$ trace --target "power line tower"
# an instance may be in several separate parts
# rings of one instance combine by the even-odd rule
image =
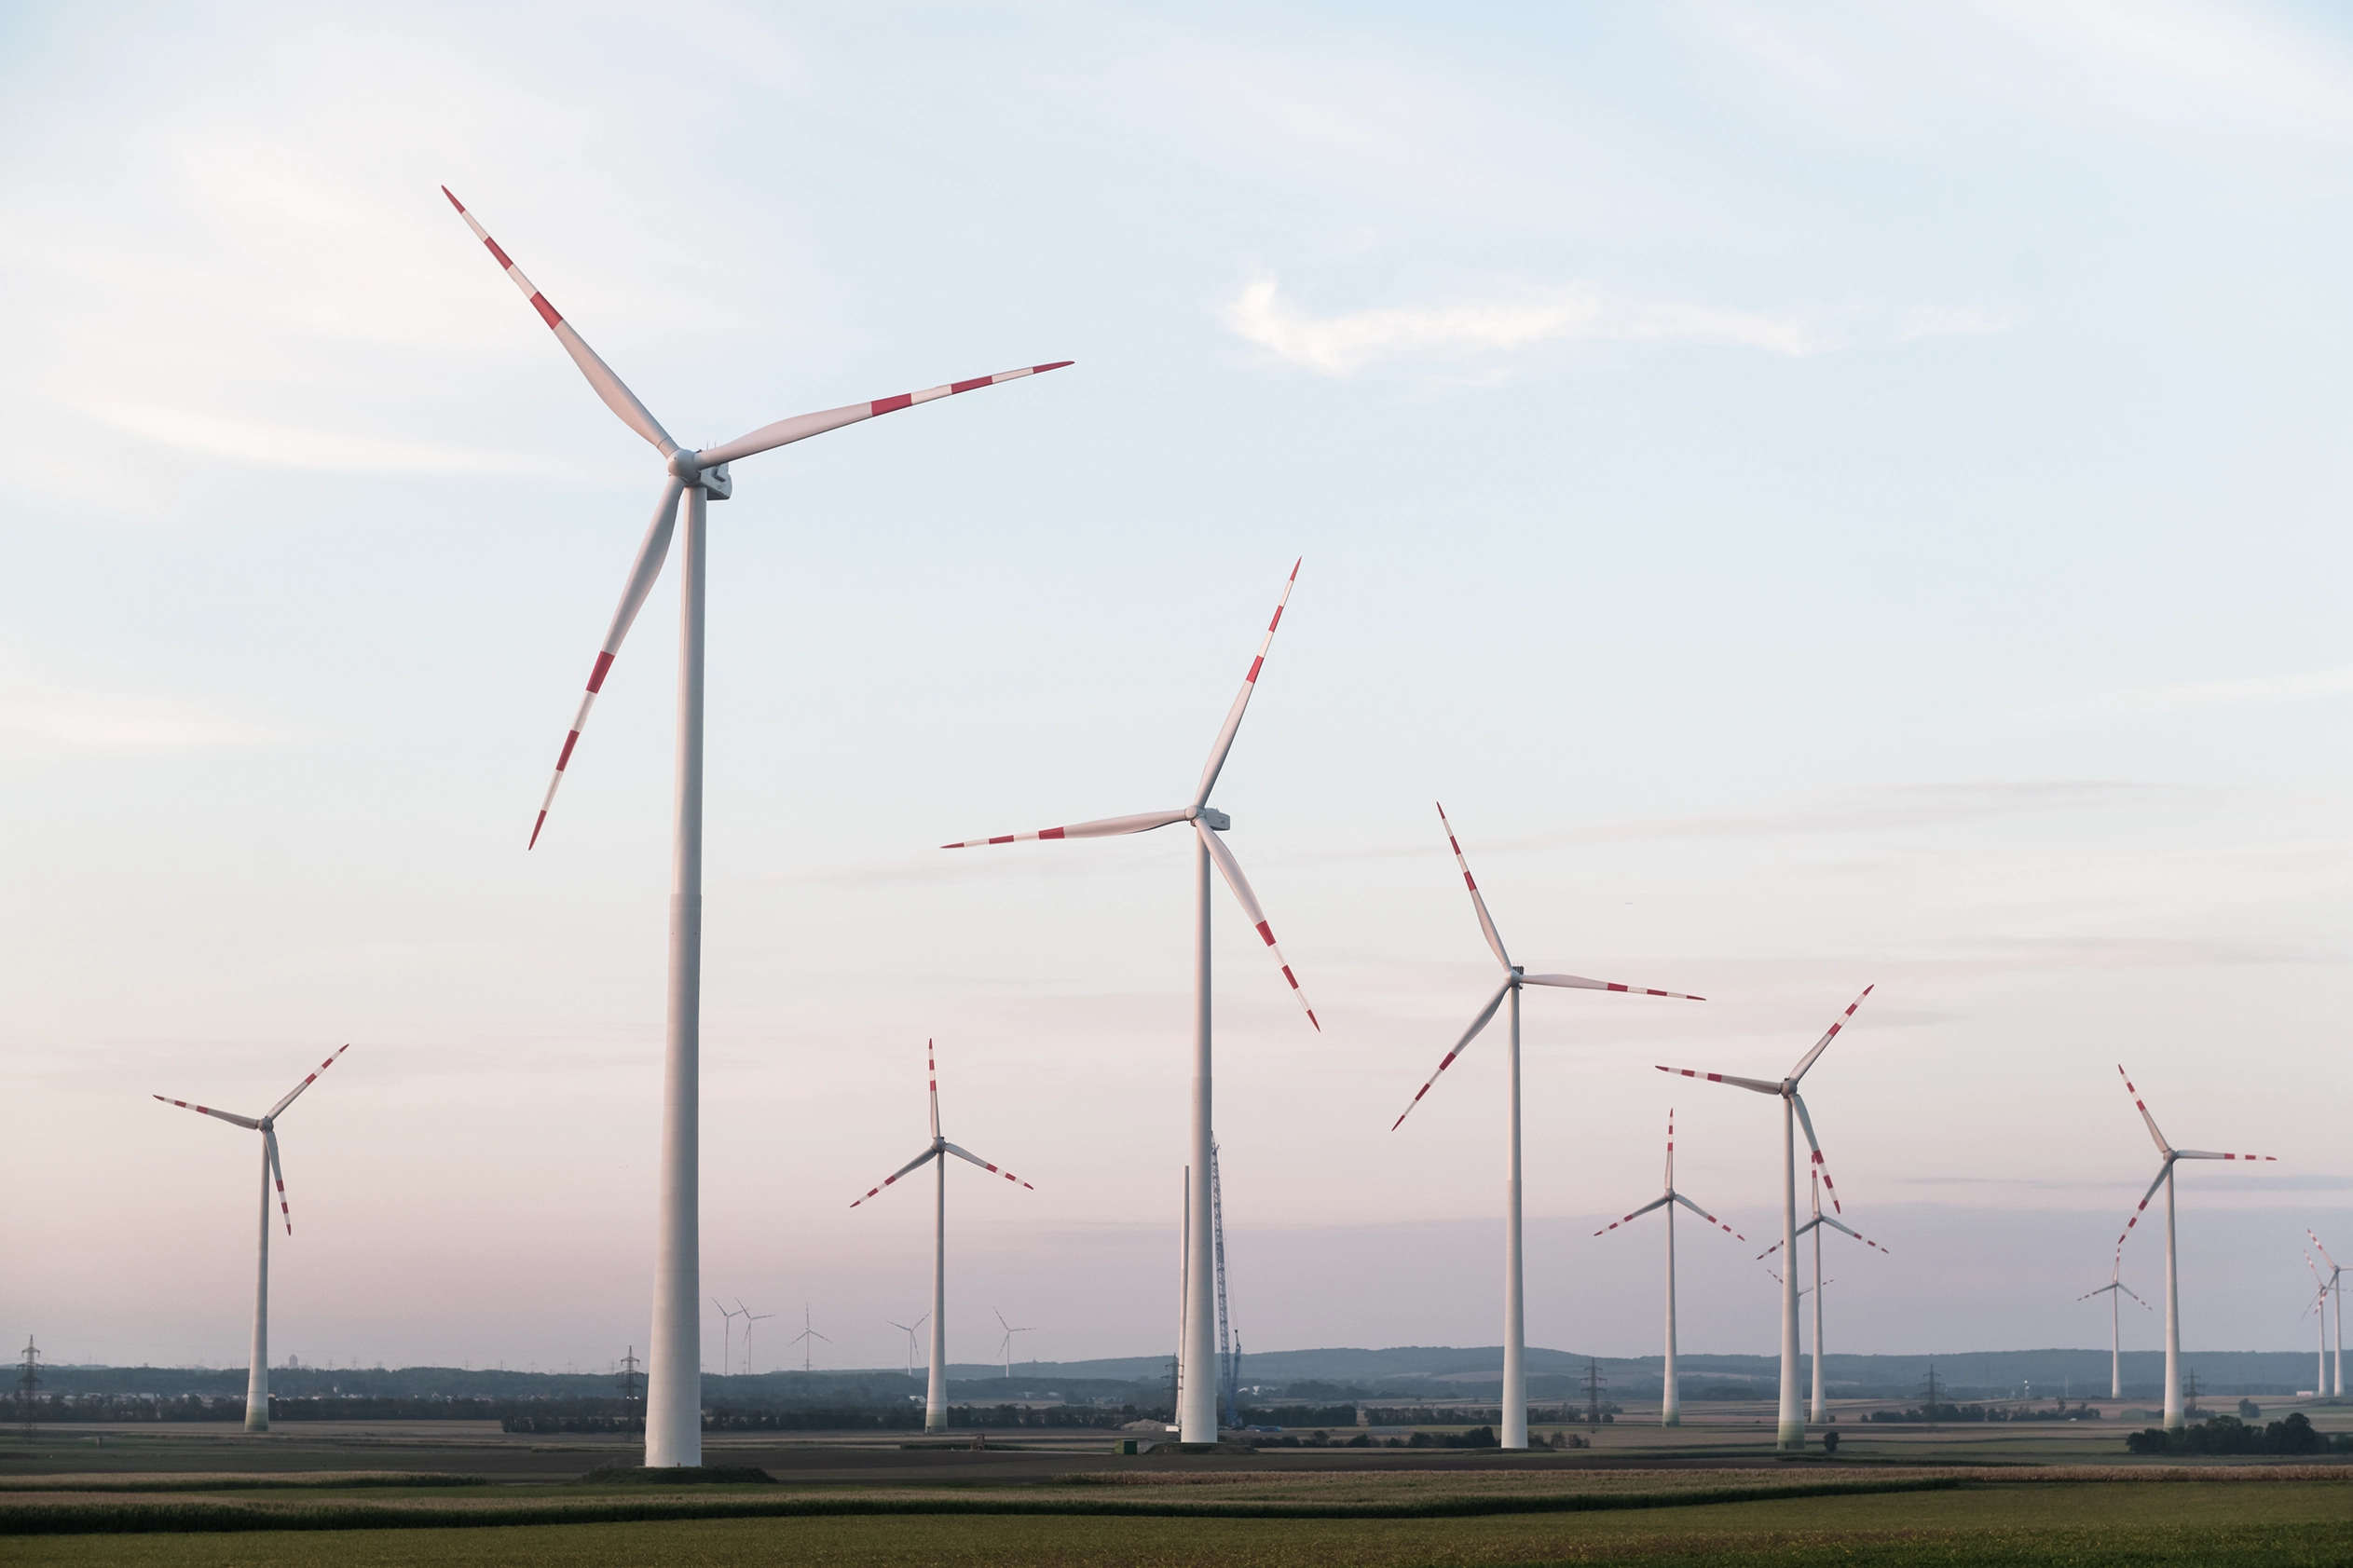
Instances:
[[[33,1338],[29,1335],[27,1345],[21,1355],[21,1366],[18,1381],[17,1399],[20,1409],[20,1416],[25,1434],[32,1435],[37,1427],[37,1406],[35,1395],[42,1383],[38,1375],[39,1354]]]
[[[1588,1369],[1583,1384],[1587,1398],[1587,1417],[1590,1429],[1597,1432],[1603,1422],[1603,1395],[1608,1381],[1598,1372],[1597,1361],[1589,1357]]]
[[[633,1343],[624,1358],[619,1383],[620,1396],[625,1407],[641,1398],[642,1380],[639,1358],[635,1357]]]
[[[2196,1376],[2194,1369],[2186,1369],[2184,1374],[2185,1415],[2200,1415],[2204,1413],[2197,1406],[2198,1388]]]
[[[1933,1430],[1936,1427],[1938,1407],[1944,1397],[1944,1389],[1937,1377],[1932,1361],[1929,1365],[1926,1377],[1923,1384],[1923,1404],[1928,1427]]]
[[[1228,1428],[1238,1428],[1238,1351],[1231,1329],[1227,1293],[1227,1279],[1222,1220],[1222,1189],[1220,1179],[1219,1146],[1213,1139],[1211,1152],[1211,1186],[1213,1241],[1220,1367],[1219,1383]]]

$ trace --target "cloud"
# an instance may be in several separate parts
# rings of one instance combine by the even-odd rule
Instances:
[[[1799,358],[1839,347],[1835,341],[1814,334],[1794,316],[1771,316],[1681,303],[1612,300],[1580,284],[1547,291],[1516,302],[1470,306],[1376,309],[1324,319],[1308,317],[1279,299],[1277,279],[1262,276],[1220,310],[1229,330],[1292,363],[1334,376],[1348,375],[1376,361],[1402,357],[1511,352],[1550,341],[1687,341],[1750,348]]]
[[[118,402],[84,404],[79,413],[118,430],[183,451],[238,461],[332,472],[432,475],[499,475],[579,479],[581,464],[326,429],[308,429],[184,407]]]

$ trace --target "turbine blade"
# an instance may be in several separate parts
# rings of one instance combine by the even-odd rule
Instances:
[[[189,1110],[200,1114],[220,1119],[249,1130],[259,1130],[259,1121],[230,1112],[158,1095],[152,1097],[167,1104]]]
[[[1793,1084],[1801,1080],[1805,1073],[1821,1055],[1875,988],[1875,984],[1867,988],[1831,1025],[1825,1034],[1800,1060],[1788,1077]]]
[[[1849,1227],[1845,1226],[1835,1218],[1824,1216],[1819,1218],[1818,1222],[1841,1232],[1871,1248],[1887,1253],[1888,1249]]]
[[[1685,1000],[1706,1000],[1703,997],[1617,983],[1594,980],[1568,975],[1545,974],[1541,975],[1530,974],[1521,977],[1527,984],[1566,989],[1582,989]]]
[[[273,1120],[280,1114],[322,1073],[336,1061],[349,1047],[348,1043],[334,1052],[315,1070],[301,1081],[266,1114]]]
[[[1074,362],[1066,361],[1034,365],[804,415],[772,423],[697,455],[698,463],[707,469],[909,407],[1059,369]]]
[[[2125,1287],[2118,1283],[2112,1288],[2122,1290],[2148,1310],[2148,1303],[2135,1293],[2130,1290],[2128,1287]]]
[[[939,1150],[932,1147],[893,1173],[850,1206],[855,1207],[937,1156]]]
[[[1435,1084],[1443,1073],[1493,1018],[1512,985],[1512,979],[1507,975],[1454,1047],[1449,1050],[1392,1126],[1393,1132]]]
[[[2232,1161],[2250,1163],[2278,1163],[2275,1156],[2183,1150],[2178,1150],[2174,1152],[2176,1158],[2188,1159]]]
[[[1671,1198],[1663,1195],[1622,1217],[1621,1220],[1610,1223],[1593,1234],[1599,1236],[1628,1223],[1633,1220],[1669,1204]]]
[[[1808,1112],[1800,1096],[1793,1088],[1790,1098],[1798,1120],[1803,1131],[1812,1152],[1812,1165],[1820,1177],[1823,1187],[1832,1197],[1834,1211],[1843,1213],[1827,1169]]]
[[[666,481],[628,579],[622,600],[592,667],[584,695],[564,742],[527,848],[534,847],[592,708],[620,648],[659,576],[670,546],[683,485],[675,476]]]
[[[1039,841],[1115,836],[1143,832],[1187,820],[1187,812],[1179,811],[1149,812],[1087,822],[1070,825],[949,843],[939,846],[945,850],[1035,840]]]
[[[1678,1192],[1675,1196],[1675,1201],[1686,1207],[1704,1220],[1733,1235],[1739,1240],[1745,1242],[1744,1236]]]
[[[1693,1070],[1670,1068],[1660,1064],[1655,1070],[1671,1074],[1738,1086],[1778,1098],[1782,1087],[1780,1084]]]
[[[1435,803],[1450,844],[1473,904],[1475,913],[1486,941],[1505,970],[1509,972],[1512,966],[1473,877],[1467,865],[1467,860],[1441,803]]]
[[[2141,1113],[2155,1145],[2161,1153],[2169,1156],[2174,1152],[2163,1136],[2123,1067],[2118,1063],[2117,1070],[2124,1080],[2128,1093],[2132,1095],[2136,1108]]]
[[[2158,1173],[2128,1219],[2125,1232],[2119,1235],[2118,1246],[2119,1250],[2151,1199],[2164,1181],[2170,1168],[2172,1157],[2169,1152],[2167,1158],[2162,1162]]]
[[[927,1061],[929,1109],[932,1137],[937,1141],[941,1136],[937,1084],[936,1048],[932,1041],[927,1040]]]
[[[2315,1233],[2307,1229],[2307,1234],[2312,1240],[2315,1248],[2323,1261],[2329,1261],[2332,1272],[2340,1272],[2340,1266],[2334,1264],[2332,1260],[2327,1252]]]
[[[1198,835],[1258,935],[1275,958],[1282,975],[1313,1028],[1320,1033],[1320,1026],[1290,965],[1283,957],[1265,917],[1232,853],[1216,832],[1197,817],[1193,822]]]
[[[443,185],[444,194],[514,283],[523,292],[585,376],[598,396],[620,418],[667,458],[678,447],[642,403],[536,288],[453,193]]]
[[[1009,1182],[1017,1182],[1023,1187],[1034,1190],[1033,1184],[965,1150],[954,1144],[943,1142],[942,1147],[947,1152],[951,1153],[991,1173],[1000,1175]]]
[[[1193,802],[1196,808],[1205,805],[1229,753],[1295,580],[1303,557],[1295,561],[1257,652],[1211,751]]]
[[[265,1129],[265,1138],[267,1153],[287,1234],[292,1235],[290,1208],[288,1205],[278,1143],[273,1129]]]

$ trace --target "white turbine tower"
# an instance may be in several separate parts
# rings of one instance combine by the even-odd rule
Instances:
[[[899,1323],[895,1320],[883,1320],[890,1326],[899,1329],[908,1335],[908,1356],[907,1366],[908,1375],[911,1381],[914,1375],[914,1361],[918,1344],[917,1330],[933,1316],[927,1312],[912,1325]]]
[[[948,1428],[944,1289],[944,1225],[946,1157],[952,1155],[1026,1189],[1034,1190],[1031,1183],[945,1139],[941,1132],[937,1086],[936,1049],[927,1040],[927,1060],[931,1141],[924,1151],[849,1206],[854,1208],[927,1163],[937,1162],[936,1176],[934,1286],[929,1318],[932,1324],[925,1424],[926,1432],[945,1432]],[[913,1330],[909,1327],[910,1341],[910,1376]]]
[[[746,1376],[753,1374],[755,1368],[753,1357],[753,1326],[759,1321],[769,1320],[777,1315],[773,1314],[752,1315],[738,1300],[739,1314],[746,1319],[746,1360],[744,1364],[744,1371]]]
[[[728,1308],[714,1296],[713,1302],[723,1314],[723,1352],[720,1376],[731,1375],[733,1370],[732,1352],[732,1331],[733,1317],[738,1315],[735,1310]]]
[[[814,1330],[811,1322],[809,1306],[804,1302],[804,1330],[790,1343],[801,1345],[804,1351],[804,1374],[813,1370],[814,1343],[820,1341],[831,1344],[829,1338]]]
[[[1016,1327],[1006,1323],[1000,1310],[992,1308],[1005,1333],[1001,1343],[1001,1356],[1004,1361],[1005,1379],[1011,1381],[1010,1361],[1010,1353],[1015,1336],[1022,1332],[1035,1331],[1033,1327],[1028,1326]]]
[[[1840,1208],[1813,1129],[1799,1091],[1799,1082],[1875,988],[1867,987],[1783,1080],[1772,1082],[1660,1066],[1658,1070],[1741,1087],[1780,1098],[1784,1106],[1785,1181],[1783,1247],[1793,1251],[1798,1230],[1794,1152],[1796,1129],[1801,1126],[1812,1152],[1812,1162],[1831,1194],[1834,1209]],[[1798,1378],[1799,1325],[1794,1269],[1784,1280],[1781,1333],[1781,1369],[1776,1444],[1782,1450],[1801,1451],[1805,1444],[1805,1425],[1800,1410]]]
[[[1185,1184],[1187,1215],[1211,1213],[1211,976],[1210,867],[1213,861],[1314,1027],[1320,1029],[1240,867],[1219,834],[1230,827],[1230,818],[1207,805],[1234,742],[1299,568],[1296,561],[1260,646],[1212,747],[1189,806],[948,844],[943,849],[1136,834],[1184,822],[1197,835],[1194,882],[1197,908],[1195,963],[1196,1015],[1190,1153]],[[1192,1376],[1194,1369],[1214,1368],[1215,1307],[1211,1226],[1185,1226],[1179,1370],[1179,1437],[1183,1443],[1217,1441],[1216,1376]]]
[[[252,1433],[268,1430],[267,1321],[269,1242],[268,1215],[271,1186],[276,1183],[280,1209],[290,1238],[293,1233],[275,1128],[276,1121],[305,1090],[349,1047],[340,1046],[258,1119],[158,1095],[154,1098],[262,1134],[262,1149],[255,1306],[249,1358],[249,1378],[245,1426]]]
[[[2111,1399],[2122,1399],[2120,1353],[2119,1296],[2129,1296],[2146,1310],[2150,1310],[2146,1302],[2120,1282],[2120,1251],[2112,1267],[2112,1281],[2109,1286],[2100,1288],[2077,1298],[2077,1302],[2088,1301],[2105,1293],[2111,1297],[2112,1316],[2112,1385]]]
[[[2341,1268],[2333,1262],[2315,1234],[2308,1229],[2307,1234],[2321,1260],[2330,1266],[2326,1278],[2327,1288],[2331,1296],[2335,1322],[2335,1355],[2332,1397],[2342,1398],[2344,1394],[2343,1363]]]
[[[1393,1132],[1509,999],[1505,1156],[1504,1363],[1502,1387],[1502,1449],[1527,1448],[1523,1271],[1521,1057],[1521,989],[1527,985],[1696,1000],[1703,998],[1558,974],[1529,975],[1511,961],[1441,804],[1436,807],[1471,898],[1482,932],[1504,974],[1496,992],[1392,1125]]]
[[[2120,1063],[2118,1070],[2161,1155],[2160,1171],[2136,1207],[2117,1243],[2118,1253],[2160,1185],[2166,1191],[2166,1374],[2164,1426],[2167,1431],[2182,1430],[2185,1425],[2180,1372],[2180,1340],[2174,1186],[2173,1176],[2176,1162],[2182,1159],[2276,1163],[2276,1157],[2174,1149],[2166,1140]]]
[[[2328,1279],[2322,1275],[2308,1250],[2305,1257],[2316,1285],[2316,1295],[2311,1304],[2305,1310],[2316,1316],[2316,1397],[2326,1396],[2329,1390],[2327,1357],[2327,1324],[2331,1288]]]
[[[669,552],[682,498],[685,504],[679,692],[658,1239],[648,1382],[646,1466],[657,1467],[700,1465],[699,1322],[699,1033],[703,897],[703,787],[707,500],[732,497],[731,462],[913,405],[1060,368],[1071,361],[1042,364],[788,418],[700,452],[680,447],[445,186],[444,194],[556,336],[603,402],[663,457],[668,475],[567,737],[530,835],[535,844],[596,696]]]
[[[1826,1226],[1834,1228],[1875,1249],[1887,1250],[1835,1219],[1824,1215],[1820,1207],[1822,1173],[1810,1169],[1811,1220],[1798,1230],[1799,1237],[1810,1232],[1814,1235],[1813,1273],[1814,1276],[1813,1345],[1809,1421],[1817,1424],[1826,1423],[1827,1415],[1824,1365],[1824,1296],[1823,1291],[1821,1229]],[[1761,1260],[1782,1249],[1778,1242],[1758,1256]]]
[[[1665,1266],[1665,1327],[1663,1388],[1661,1424],[1665,1426],[1680,1425],[1679,1397],[1674,1206],[1680,1204],[1707,1222],[1744,1242],[1745,1237],[1704,1210],[1675,1188],[1674,1111],[1669,1111],[1663,1194],[1594,1234],[1598,1237],[1655,1209],[1664,1208],[1666,1232]]]

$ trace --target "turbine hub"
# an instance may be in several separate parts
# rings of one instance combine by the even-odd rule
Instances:
[[[701,470],[698,453],[690,449],[680,448],[672,455],[668,465],[670,472],[684,484],[692,484],[696,483]]]

